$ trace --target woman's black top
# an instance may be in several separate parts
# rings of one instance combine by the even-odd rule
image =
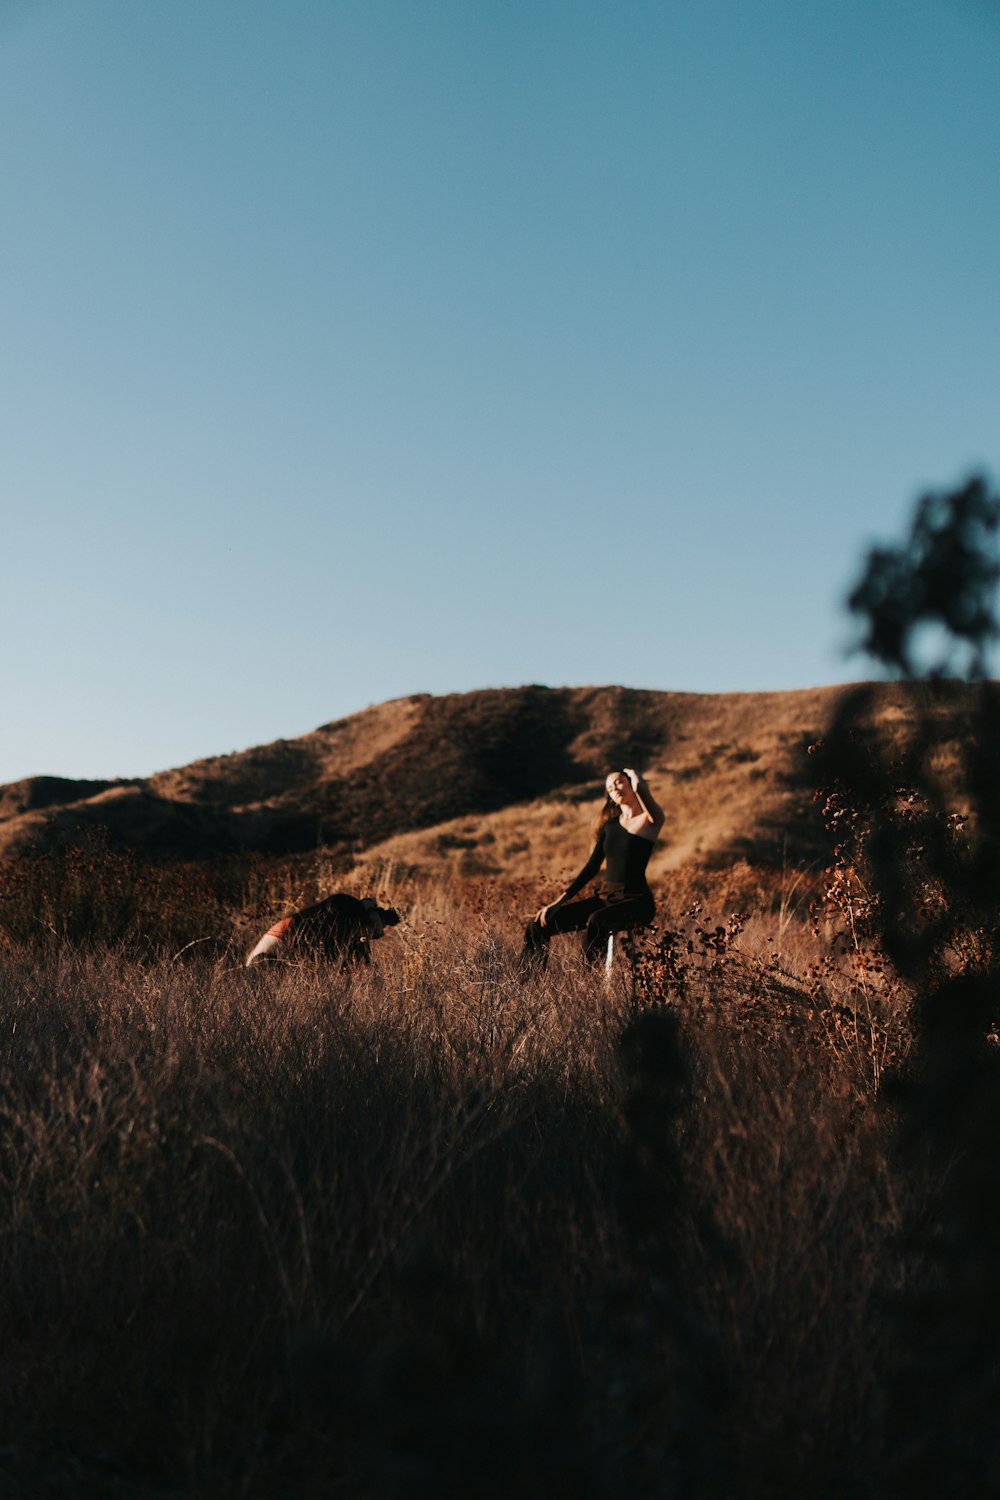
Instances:
[[[602,863],[606,862],[605,878],[602,884],[602,891],[611,894],[640,895],[649,891],[645,873],[653,845],[653,841],[628,832],[618,819],[611,819],[603,825],[589,859],[567,889],[566,899],[571,898],[596,875]]]

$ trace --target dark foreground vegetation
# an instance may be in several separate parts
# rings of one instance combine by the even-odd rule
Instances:
[[[835,854],[824,872],[740,869],[663,888],[660,925],[606,986],[565,946],[542,978],[518,977],[516,932],[536,893],[496,887],[386,888],[407,921],[381,944],[372,968],[350,973],[304,965],[248,974],[241,962],[259,914],[323,881],[322,868],[290,864],[191,871],[149,871],[100,851],[7,865],[0,894],[0,1327],[0,1493],[6,1496],[255,1497],[571,1497],[575,1500],[992,1496],[1000,1491],[1000,1315],[994,1285],[1000,1257],[1000,1117],[996,985],[1000,875],[999,726],[987,695],[961,749],[962,814],[942,801],[932,730],[895,761],[848,706],[812,759]],[[907,567],[890,557],[869,612],[892,605],[884,639],[899,646]],[[971,506],[928,521],[958,544]]]
[[[901,1187],[889,1174],[869,1036],[838,1026],[760,937],[720,934],[696,917],[675,932],[644,973],[649,999],[669,967],[675,999],[637,1009],[626,973],[605,989],[570,950],[541,982],[520,983],[508,924],[447,897],[410,893],[408,930],[361,975],[305,967],[247,976],[239,954],[136,957],[116,948],[5,952],[0,969],[2,1155],[0,1469],[9,1494],[296,1495],[728,1494],[738,1472],[742,1494],[842,1494],[884,1459],[877,1401],[886,1346],[885,1298],[905,1273],[898,1231]],[[784,939],[800,961],[813,946],[801,923],[787,923]]]
[[[351,974],[304,964],[263,975],[243,971],[244,929],[232,922],[197,941],[178,930],[157,953],[116,943],[9,942],[0,958],[0,1297],[5,1355],[0,1383],[0,1493],[15,1495],[245,1496],[832,1496],[885,1494],[902,1454],[889,1414],[899,1366],[924,1315],[906,1302],[930,1264],[907,1232],[950,1169],[925,1153],[899,1157],[901,1102],[883,1083],[914,1059],[910,992],[878,948],[847,856],[825,879],[742,870],[740,885],[676,884],[635,971],[620,967],[608,987],[564,947],[543,979],[523,984],[516,971],[516,916],[529,893],[414,889],[395,895],[408,921],[382,942],[371,969]],[[969,972],[984,956],[970,949],[957,960]]]

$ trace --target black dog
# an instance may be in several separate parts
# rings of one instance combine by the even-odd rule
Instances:
[[[245,967],[295,956],[320,956],[344,961],[370,963],[370,941],[382,936],[386,927],[398,924],[400,917],[394,909],[380,907],[372,897],[359,899],[343,893],[336,893],[281,920],[271,927],[247,956]]]

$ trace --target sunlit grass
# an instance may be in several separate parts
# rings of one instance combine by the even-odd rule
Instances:
[[[832,1480],[877,1462],[878,1289],[899,1278],[892,1237],[897,1214],[866,1057],[838,1044],[807,971],[819,940],[804,922],[783,924],[780,949],[767,937],[781,893],[756,876],[757,912],[709,911],[710,889],[666,892],[637,975],[622,964],[609,983],[586,969],[572,939],[554,946],[548,972],[525,983],[515,962],[530,889],[403,884],[386,890],[405,920],[375,946],[373,967],[348,973],[306,962],[247,974],[241,958],[255,931],[232,906],[207,944],[139,952],[134,944],[9,943],[0,960],[0,1167],[7,1210],[0,1233],[5,1359],[0,1383],[0,1469],[40,1492],[105,1465],[117,1484],[150,1475],[174,1494],[275,1494],[293,1471],[297,1494],[395,1494],[411,1467],[433,1488],[476,1466],[478,1494],[531,1493],[534,1472],[580,1472],[580,1494],[611,1495],[627,1471],[637,1495],[693,1444],[685,1463],[740,1479],[741,1494],[834,1494]],[[658,958],[667,929],[691,935],[679,989]],[[621,1053],[639,1000],[654,1028]],[[683,1107],[659,1113],[677,1056]],[[680,1020],[680,1037],[655,1030],[661,1016]]]

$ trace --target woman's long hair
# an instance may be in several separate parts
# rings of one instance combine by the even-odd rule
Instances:
[[[615,803],[611,797],[606,794],[605,799],[593,826],[592,833],[592,841],[596,844],[606,823],[620,816],[621,810],[620,805]],[[605,778],[605,787],[608,776],[620,774],[624,776],[625,772],[615,769],[608,772]]]

